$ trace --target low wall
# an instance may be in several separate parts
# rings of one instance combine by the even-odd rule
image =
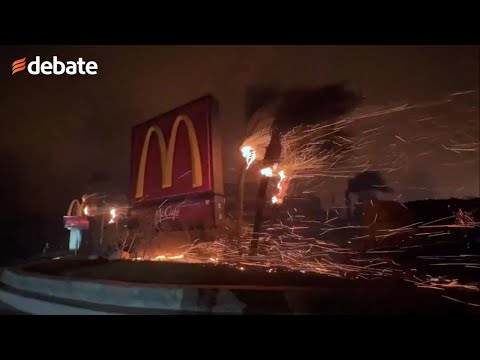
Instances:
[[[166,287],[154,284],[136,284],[101,280],[89,281],[28,273],[19,269],[7,269],[2,272],[1,281],[5,284],[13,288],[30,292],[62,299],[80,301],[95,304],[107,305],[130,308],[136,308],[175,311],[186,311],[204,313],[223,313],[240,314],[245,306],[231,291],[220,289],[204,289],[193,287],[170,286]]]

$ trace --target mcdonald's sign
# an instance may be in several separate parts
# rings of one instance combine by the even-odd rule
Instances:
[[[84,216],[84,203],[75,199],[71,201],[68,209],[67,214],[64,218],[64,224],[66,228],[75,229],[85,230],[89,228],[89,221],[87,216]]]
[[[218,194],[223,194],[223,185],[220,140],[216,132],[216,120],[217,108],[216,103],[212,97],[207,96],[189,103],[136,126],[132,130],[131,163],[131,194],[134,202],[140,202],[207,193]]]

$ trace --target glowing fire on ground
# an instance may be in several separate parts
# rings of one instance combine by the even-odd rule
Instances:
[[[152,258],[148,257],[139,257],[133,258],[133,260],[144,261],[166,261],[179,260],[184,258],[184,255],[182,254],[180,255],[159,255]]]
[[[172,260],[176,260],[181,259],[185,256],[183,255],[177,255],[173,256],[159,255],[152,259],[154,261],[159,261]]]

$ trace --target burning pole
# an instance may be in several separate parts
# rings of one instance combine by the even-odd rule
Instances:
[[[246,163],[246,166],[241,168],[239,183],[239,192],[238,196],[239,200],[238,219],[237,228],[237,235],[239,238],[243,235],[242,226],[243,222],[244,202],[244,187],[247,171],[252,163],[256,160],[256,150],[251,146],[246,145],[241,148],[242,155],[245,159]]]
[[[273,127],[268,137],[262,136],[256,138],[263,140],[255,142],[258,148],[262,150],[262,144],[264,151],[261,151],[262,167],[260,171],[261,177],[256,199],[254,225],[250,249],[253,255],[258,248],[261,227],[264,221],[264,213],[265,207],[268,201],[267,196],[267,192],[271,178],[279,178],[276,186],[277,192],[271,197],[271,203],[276,206],[280,206],[286,193],[288,182],[288,178],[284,169],[280,166],[283,147],[282,145],[281,132],[277,127]],[[248,165],[242,169],[239,190],[240,205],[239,218],[239,224],[241,224],[243,217],[244,183],[247,170],[256,158],[257,152],[253,146],[244,146],[240,149]],[[265,148],[265,138],[268,138],[268,144]]]
[[[250,246],[251,253],[255,253],[258,248],[260,232],[264,219],[264,210],[267,200],[267,191],[271,176],[262,176],[261,178],[257,195],[255,211],[255,217],[252,238]],[[266,149],[265,156],[263,162],[264,169],[271,167],[279,163],[282,149],[280,135],[280,131],[276,127],[272,129],[272,134],[270,142]]]
[[[294,90],[283,93],[258,109],[251,118],[249,135],[242,146],[241,150],[247,162],[247,169],[255,159],[263,162],[262,174],[256,200],[253,234],[250,246],[251,253],[255,253],[258,247],[261,227],[264,220],[264,210],[267,200],[267,191],[270,180],[275,170],[275,174],[281,177],[277,186],[279,193],[272,198],[272,203],[280,204],[285,194],[288,182],[286,175],[286,169],[282,168],[282,153],[284,149],[282,142],[289,134],[294,133],[296,139],[303,143],[307,137],[312,136],[305,129],[313,125],[332,121],[337,117],[351,110],[361,100],[358,95],[345,89],[344,84],[335,84],[321,88]],[[315,163],[314,159],[328,149],[328,140],[324,145],[318,147],[306,146],[308,161]],[[245,179],[245,173],[242,173],[240,187],[240,223],[243,216],[243,183]],[[327,138],[339,133],[339,128],[325,133],[325,128],[318,126],[313,133],[319,131],[322,136]],[[299,128],[299,134],[295,134],[295,127]],[[294,159],[300,154],[293,154]],[[252,160],[251,154],[256,153]],[[338,147],[335,142],[333,148]],[[290,178],[295,171],[291,171]],[[329,129],[330,124],[325,127]]]
[[[238,202],[239,207],[238,211],[237,232],[237,236],[239,240],[243,234],[243,229],[242,231],[243,223],[244,201],[244,185],[247,171],[247,167],[242,167],[240,175],[239,184],[239,191],[238,195],[239,203]]]
[[[240,149],[246,162],[246,166],[242,167],[239,183],[239,208],[238,223],[239,235],[241,235],[241,229],[243,220],[244,186],[246,175],[248,170],[255,161],[261,162],[262,166],[260,173],[263,175],[261,179],[256,199],[254,227],[253,229],[252,252],[254,252],[258,246],[258,240],[262,223],[264,218],[263,214],[265,206],[267,202],[267,191],[271,176],[277,176],[278,164],[279,164],[282,151],[281,138],[281,132],[273,125],[273,118],[270,117],[265,119],[260,116],[256,128],[251,136],[248,137]],[[278,202],[278,195],[272,202]]]

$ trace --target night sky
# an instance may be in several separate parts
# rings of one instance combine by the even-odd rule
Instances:
[[[479,53],[477,46],[30,46],[0,47],[0,131],[1,135],[0,148],[2,214],[10,218],[16,214],[40,214],[45,217],[59,217],[66,209],[69,200],[87,191],[90,183],[103,183],[118,191],[126,190],[129,178],[130,130],[132,126],[191,100],[209,93],[219,99],[224,147],[225,182],[236,182],[238,165],[238,149],[245,131],[245,93],[248,86],[271,86],[281,89],[321,86],[343,80],[365,97],[363,106],[382,106],[395,102],[412,103],[437,100],[455,92],[477,90],[464,106],[471,109],[442,120],[446,123],[461,129],[463,119],[478,119]],[[432,161],[421,163],[417,161],[405,178],[406,183],[423,182],[430,187],[449,188],[457,183],[460,196],[478,196],[478,164],[472,162],[454,171],[435,172],[427,170]],[[50,62],[54,54],[62,60],[75,60],[79,57],[98,62],[99,70],[97,76],[31,76],[25,72],[11,75],[11,62],[24,57],[31,61],[37,55]],[[398,114],[391,118],[393,129],[389,134],[409,136],[408,122]],[[438,196],[451,196],[453,192],[436,190],[431,193]],[[442,164],[444,153],[439,152],[434,161]],[[413,154],[418,150],[410,149]]]

